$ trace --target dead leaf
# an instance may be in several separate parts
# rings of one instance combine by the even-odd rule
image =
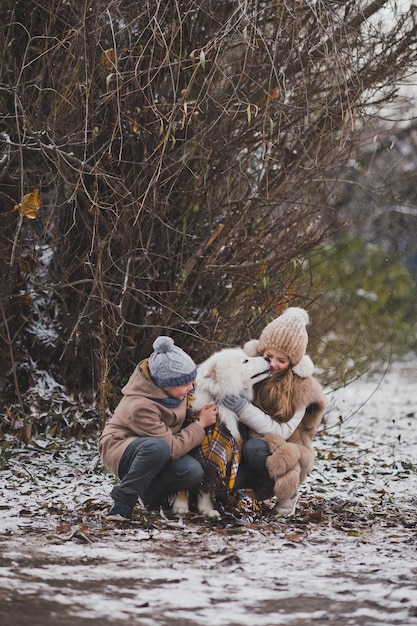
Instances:
[[[67,534],[71,532],[72,530],[72,525],[69,523],[62,522],[64,523],[59,523],[56,527],[56,532],[59,534]]]
[[[203,48],[200,53],[200,64],[203,69],[205,68],[206,59],[205,54]]]
[[[39,196],[39,189],[35,189],[34,191],[23,196],[23,199],[21,203],[14,206],[14,210],[19,211],[21,215],[26,217],[30,219],[35,219],[37,215],[38,210],[40,209],[41,203]]]
[[[292,299],[296,296],[296,289],[289,282],[284,285],[286,290],[283,296],[273,303],[275,314],[280,315],[285,308],[290,304]]]
[[[290,531],[286,531],[284,534],[285,539],[292,542],[299,543],[303,542],[303,538],[302,536],[295,532]]]
[[[86,543],[92,543],[92,541],[87,534],[85,526],[73,526],[67,523],[57,524],[56,531],[60,536],[61,541],[71,541],[73,538],[78,539]]]
[[[23,427],[22,434],[23,443],[28,444],[31,440],[32,431],[32,427],[31,423],[25,423]]]
[[[116,60],[116,52],[114,48],[110,48],[102,52],[101,58],[101,62],[103,66],[106,70],[110,70],[115,68]]]

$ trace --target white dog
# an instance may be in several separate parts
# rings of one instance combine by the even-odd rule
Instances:
[[[200,365],[197,370],[196,385],[194,394],[195,399],[192,404],[192,408],[197,412],[205,405],[215,403],[219,405],[219,418],[226,426],[236,441],[240,439],[237,415],[221,404],[221,400],[228,395],[245,395],[250,402],[253,397],[253,385],[263,380],[269,376],[270,370],[269,360],[261,356],[257,357],[250,357],[241,348],[228,348],[215,353]],[[211,494],[200,491],[198,495],[197,506],[199,512],[210,517],[218,517],[219,513],[214,509]],[[181,491],[176,497],[172,505],[172,513],[179,516],[187,514],[189,510],[187,494]]]

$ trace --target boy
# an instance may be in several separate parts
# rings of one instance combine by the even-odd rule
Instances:
[[[154,351],[149,358],[139,363],[129,380],[122,390],[123,397],[100,437],[98,447],[101,460],[121,482],[110,491],[114,504],[107,515],[108,519],[129,520],[139,498],[148,510],[159,510],[165,495],[190,488],[200,482],[203,470],[199,462],[187,453],[202,442],[206,433],[205,428],[215,423],[218,411],[217,405],[207,405],[200,411],[196,420],[183,428],[189,402],[188,395],[193,389],[197,368],[191,357],[173,343],[172,337],[158,336],[153,345]]]

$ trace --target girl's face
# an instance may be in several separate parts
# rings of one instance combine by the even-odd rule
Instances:
[[[189,393],[193,390],[194,386],[194,381],[193,381],[188,384],[175,387],[168,388],[164,388],[164,391],[171,397],[178,399],[184,399],[187,395]]]
[[[278,371],[282,372],[288,369],[290,365],[290,361],[288,357],[282,352],[272,348],[268,348],[264,351],[263,356],[269,359],[271,368],[274,372],[278,372]]]

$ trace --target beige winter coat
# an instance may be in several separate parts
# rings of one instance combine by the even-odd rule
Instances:
[[[139,364],[122,390],[123,397],[115,410],[114,414],[107,423],[99,439],[98,448],[101,459],[114,475],[118,478],[118,468],[122,455],[130,443],[138,437],[159,437],[166,441],[170,447],[172,460],[182,456],[200,444],[204,439],[205,431],[199,423],[194,422],[182,429],[186,414],[187,398],[176,408],[167,408],[158,403],[157,399],[165,399],[169,397],[163,390],[145,377],[140,370]]]
[[[322,389],[317,380],[310,376],[305,378],[294,376],[294,397],[293,406],[294,410],[307,406],[305,414],[300,424],[287,441],[276,435],[267,435],[263,438],[268,444],[271,454],[267,461],[267,467],[270,475],[274,482],[274,495],[280,500],[291,498],[297,493],[299,487],[314,466],[315,453],[312,443],[326,408],[326,403]]]

